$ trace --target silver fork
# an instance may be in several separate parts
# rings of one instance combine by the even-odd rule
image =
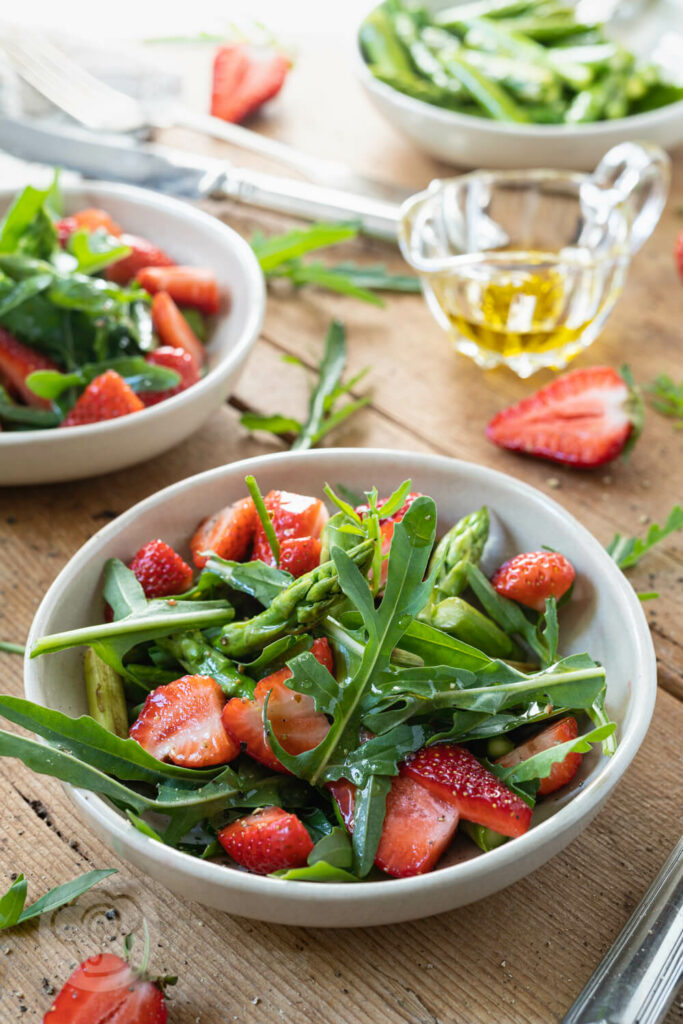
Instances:
[[[406,190],[355,173],[342,164],[305,154],[282,142],[268,138],[241,126],[170,103],[143,103],[114,88],[97,78],[39,33],[0,22],[0,46],[13,70],[53,104],[90,129],[118,133],[142,132],[148,135],[152,129],[176,126],[212,136],[295,169],[311,181],[333,187],[389,199],[402,199]]]

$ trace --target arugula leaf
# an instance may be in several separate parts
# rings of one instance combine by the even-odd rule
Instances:
[[[8,288],[3,287],[0,293],[0,317],[4,317],[11,311],[25,302],[44,291],[51,286],[53,279],[53,274],[49,272],[37,273],[33,276],[26,278],[15,283],[8,278]]]
[[[0,224],[0,253],[9,253],[22,252],[41,258],[48,258],[58,246],[56,231],[46,207],[55,193],[53,184],[47,189],[41,190],[29,185],[17,196]]]
[[[266,608],[273,599],[293,582],[293,576],[289,573],[258,560],[243,563],[225,560],[210,552],[208,559],[199,580],[198,587],[201,588],[201,581],[205,574],[212,574],[217,577],[230,588],[252,597]],[[188,592],[183,597],[187,598]]]
[[[117,872],[115,868],[87,872],[78,878],[54,888],[27,908],[24,907],[27,893],[27,884],[22,873],[0,900],[0,930],[11,927],[50,912],[70,902],[87,891],[105,878]]]
[[[19,874],[7,891],[0,899],[0,930],[13,926],[19,921],[24,907],[27,895],[27,883],[23,874]]]
[[[581,736],[576,739],[567,741],[544,750],[517,764],[508,768],[498,765],[486,765],[489,769],[508,785],[513,784],[518,785],[529,781],[543,779],[549,775],[554,764],[563,760],[571,752],[585,753],[591,750],[591,744],[602,742],[615,733],[616,729],[616,723],[611,722],[600,726]]]
[[[26,379],[26,384],[38,396],[51,401],[55,400],[72,387],[84,387],[101,374],[110,369],[115,371],[124,378],[134,391],[159,391],[175,387],[180,381],[179,373],[169,368],[148,363],[143,358],[139,357],[120,357],[96,363],[86,363],[70,373],[63,373],[52,370],[37,370],[29,374]]]
[[[672,533],[683,530],[683,507],[675,504],[662,528],[656,523],[651,524],[644,539],[633,537],[625,537],[617,532],[608,545],[606,550],[620,568],[625,570],[637,564],[640,559],[652,548]]]
[[[354,804],[354,826],[352,842],[354,872],[360,877],[367,875],[372,869],[380,840],[386,811],[386,801],[391,785],[391,778],[383,775],[370,775],[365,783],[356,789]]]
[[[683,425],[683,379],[677,385],[671,377],[665,374],[660,374],[644,388],[651,396],[650,405],[659,413],[674,420],[674,427],[678,429]]]
[[[251,244],[263,271],[266,275],[282,264],[314,250],[336,244],[356,237],[359,229],[353,225],[348,225],[317,223],[309,227],[291,230],[283,234],[269,237],[258,236],[252,237]]]
[[[77,262],[76,269],[81,273],[89,275],[97,273],[111,264],[128,256],[132,251],[131,247],[121,242],[121,240],[109,234],[103,229],[99,229],[93,232],[78,230],[72,233],[68,241],[68,250],[75,258]]]
[[[468,562],[465,567],[469,584],[488,616],[509,635],[521,637],[532,651],[538,656],[543,667],[552,664],[556,657],[558,637],[556,603],[553,597],[547,600],[545,613],[533,623],[518,604],[498,593],[476,564]]]
[[[306,867],[279,871],[271,873],[268,877],[291,881],[300,881],[326,883],[332,882],[336,883],[359,882],[359,878],[345,870],[331,865],[323,861],[318,861],[314,864]]]
[[[289,434],[299,434],[302,428],[301,422],[293,418],[284,416],[280,414],[269,415],[252,412],[244,412],[241,417],[241,424],[251,431],[262,430],[279,436]]]
[[[318,840],[308,857],[308,865],[311,866],[321,861],[338,868],[351,868],[353,857],[349,836],[345,829],[336,826]]]
[[[311,284],[339,294],[350,296],[382,308],[385,306],[384,300],[366,288],[360,287],[355,283],[351,275],[337,272],[320,262],[305,263],[296,260],[284,264],[268,275],[270,278],[275,276],[291,280],[295,287],[300,287],[306,284]]]
[[[327,266],[327,271],[347,278],[360,288],[407,293],[419,293],[421,289],[419,278],[411,274],[395,274],[388,272],[383,264],[362,265],[350,260]]]
[[[61,420],[61,416],[49,410],[20,405],[13,402],[5,388],[0,385],[0,422],[35,429],[43,429],[57,426]]]

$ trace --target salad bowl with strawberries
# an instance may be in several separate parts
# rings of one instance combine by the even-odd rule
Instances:
[[[43,190],[29,185],[19,193],[0,192],[0,484],[42,483],[79,478],[112,471],[157,455],[187,437],[225,400],[260,329],[264,305],[264,285],[259,265],[250,247],[230,228],[196,208],[159,194],[115,184],[99,184],[61,189],[55,184]]]
[[[631,587],[597,541],[556,503],[524,484],[488,469],[436,456],[366,450],[336,450],[267,456],[210,471],[161,491],[104,528],[81,549],[49,589],[32,626],[26,663],[26,700],[0,696],[0,714],[36,732],[36,741],[0,733],[0,752],[65,781],[84,819],[129,860],[180,893],[231,912],[277,922],[315,926],[369,925],[425,916],[486,896],[532,871],[569,842],[596,814],[640,746],[652,714],[656,682],[653,650],[645,618]]]

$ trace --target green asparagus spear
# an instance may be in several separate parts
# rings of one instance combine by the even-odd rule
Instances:
[[[489,828],[469,822],[463,821],[462,828],[482,851],[487,852],[498,847],[507,841],[508,837]]]
[[[429,621],[433,626],[482,651],[491,658],[514,658],[523,657],[523,653],[515,643],[492,620],[459,597],[450,597],[441,601],[433,607]]]
[[[128,717],[123,683],[119,675],[97,655],[92,648],[87,648],[84,657],[84,671],[89,712],[92,718],[111,732],[122,738],[128,738]]]
[[[198,629],[161,638],[156,641],[158,647],[172,655],[188,672],[198,675],[210,676],[216,680],[228,697],[236,696],[248,698],[253,697],[255,682],[247,675],[240,672],[230,659],[211,645]]]
[[[296,580],[274,598],[268,608],[251,619],[229,623],[215,642],[216,646],[231,658],[242,657],[289,633],[296,633],[309,629],[323,618],[344,596],[340,587],[337,569],[333,561],[327,561]],[[374,541],[365,540],[348,551],[348,555],[363,572],[370,566],[374,549]]]
[[[429,605],[434,605],[446,598],[459,596],[467,586],[466,563],[478,564],[488,538],[490,521],[488,510],[485,505],[477,511],[464,517],[451,528],[438,543],[430,560],[429,572],[435,572],[435,579]]]

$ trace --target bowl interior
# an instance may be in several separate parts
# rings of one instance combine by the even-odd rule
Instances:
[[[520,840],[480,859],[510,857],[510,848],[533,850],[536,830],[552,829],[559,811],[581,817],[600,801],[633,756],[644,735],[653,709],[655,688],[654,657],[647,623],[633,590],[598,542],[556,503],[526,485],[493,470],[441,457],[368,450],[339,450],[267,456],[210,471],[154,495],[96,534],[74,557],[54,583],[38,611],[29,636],[29,647],[42,635],[102,621],[101,590],[103,562],[112,555],[127,560],[150,538],[159,536],[187,555],[189,537],[199,518],[244,495],[244,474],[254,471],[262,489],[280,488],[320,495],[325,482],[342,483],[359,492],[375,484],[385,494],[409,476],[414,488],[435,497],[441,532],[462,515],[486,503],[494,514],[492,534],[485,553],[484,570],[491,571],[506,556],[547,545],[566,554],[578,570],[573,599],[561,614],[561,653],[588,651],[607,669],[609,713],[618,724],[619,750],[608,762],[596,749],[587,756],[571,791],[543,803],[535,815],[536,827]],[[87,712],[80,651],[74,650],[26,661],[26,691],[29,698],[73,716]],[[228,888],[236,874],[220,866],[202,863],[202,877]],[[455,844],[442,869],[477,854],[465,841]],[[181,853],[191,876],[195,860]],[[112,806],[107,813],[112,816],[119,814]]]

